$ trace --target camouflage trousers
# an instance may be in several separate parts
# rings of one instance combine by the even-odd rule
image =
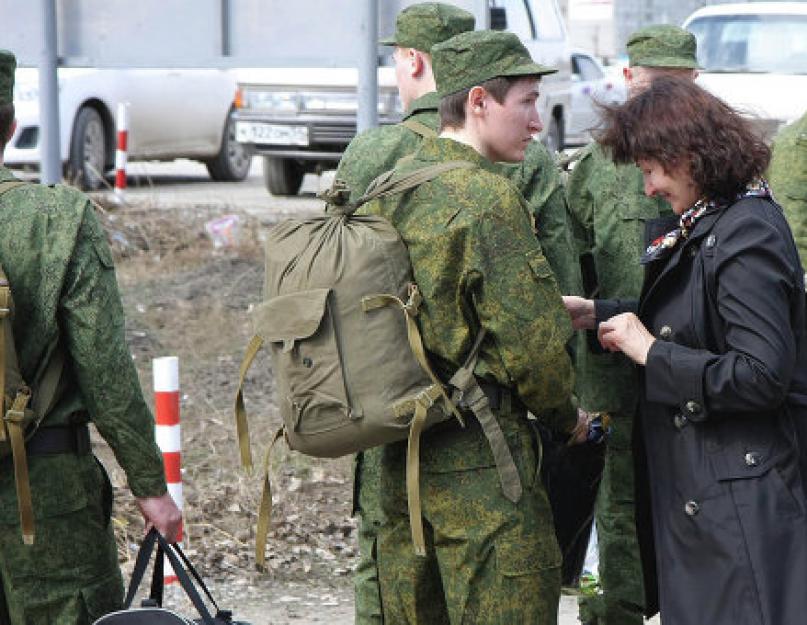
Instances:
[[[378,530],[377,553],[384,624],[513,624],[556,625],[560,588],[560,552],[556,541],[549,504],[540,479],[536,479],[537,462],[533,439],[524,416],[498,415],[525,489],[522,498],[515,504],[504,497],[490,448],[475,419],[469,416],[467,429],[459,429],[453,423],[437,432],[426,432],[422,444],[420,489],[427,555],[416,557],[412,545],[405,490],[405,443],[385,446],[381,474],[381,502],[386,521]]]
[[[380,500],[380,488],[379,484],[382,448],[376,447],[357,454],[354,477],[354,507],[359,516],[358,542],[359,546],[359,560],[354,575],[355,625],[379,625],[383,624],[376,553],[378,530],[383,521]]]
[[[112,490],[105,473],[92,455],[65,455],[30,457],[32,499],[35,512],[35,543],[29,547],[23,544],[19,524],[15,521],[16,509],[2,511],[0,523],[0,623],[14,625],[88,625],[104,614],[121,608],[123,596],[123,586],[112,525],[110,521]],[[3,475],[0,481],[0,496],[5,489],[13,488],[13,469],[6,459],[2,464]],[[50,483],[43,481],[42,476],[50,474]]]
[[[644,595],[641,564],[634,515],[634,470],[631,445],[632,416],[614,415],[612,422],[612,430],[608,440],[604,467],[596,504],[595,515],[599,553],[599,576],[602,594],[579,597],[580,621],[586,625],[640,625],[644,622],[643,615]]]

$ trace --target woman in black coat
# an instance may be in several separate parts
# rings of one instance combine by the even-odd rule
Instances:
[[[645,282],[639,302],[564,299],[576,328],[598,328],[600,342],[610,351],[622,351],[640,367],[642,400],[634,439],[637,464],[637,522],[644,569],[649,616],[660,608],[663,625],[795,625],[807,623],[807,526],[804,477],[807,473],[807,320],[805,316],[805,280],[790,229],[762,177],[770,152],[735,111],[691,82],[663,76],[626,104],[605,110],[606,123],[599,139],[617,162],[636,162],[643,171],[646,194],[665,196],[677,217],[649,223]]]

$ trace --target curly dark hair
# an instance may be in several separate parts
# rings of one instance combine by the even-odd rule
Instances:
[[[667,172],[684,164],[696,187],[709,199],[732,201],[754,179],[762,176],[770,160],[770,149],[753,129],[750,122],[721,100],[695,84],[688,78],[664,75],[653,80],[647,89],[620,106],[602,106],[603,126],[595,137],[617,163],[632,163],[642,159],[657,160]]]

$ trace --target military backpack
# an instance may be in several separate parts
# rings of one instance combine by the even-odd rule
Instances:
[[[420,433],[426,428],[454,417],[464,425],[459,407],[474,412],[491,445],[506,495],[515,502],[521,497],[521,483],[501,429],[473,372],[484,333],[479,334],[466,362],[445,385],[430,367],[418,328],[417,315],[421,299],[413,277],[408,251],[395,228],[381,216],[355,215],[357,208],[373,199],[407,191],[452,169],[474,167],[469,162],[459,161],[428,166],[405,174],[385,173],[370,184],[366,193],[354,203],[348,203],[349,190],[336,186],[326,196],[328,211],[322,216],[284,221],[273,228],[267,237],[263,301],[253,309],[254,334],[241,367],[235,413],[242,463],[249,470],[252,462],[243,397],[243,382],[256,353],[265,345],[270,346],[282,425],[271,444],[283,436],[290,448],[315,457],[337,457],[395,441],[408,440],[406,480],[413,541],[417,554],[425,554],[418,485]],[[257,563],[262,566],[271,505],[267,455],[264,471],[264,493],[258,518]]]

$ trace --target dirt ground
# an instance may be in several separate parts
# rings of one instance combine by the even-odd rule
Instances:
[[[256,472],[248,477],[240,467],[232,410],[242,353],[251,335],[249,306],[259,301],[262,284],[262,239],[267,227],[245,214],[237,214],[237,233],[230,232],[229,244],[215,248],[204,224],[220,215],[206,209],[156,210],[143,206],[115,208],[101,214],[116,257],[118,279],[127,318],[126,335],[147,396],[152,402],[152,358],[164,356],[179,357],[180,379],[185,542],[186,552],[207,581],[220,606],[253,623],[351,623],[353,611],[350,578],[356,558],[356,522],[351,516],[352,487],[350,459],[319,461],[293,453],[278,444],[271,460],[273,515],[266,554],[267,571],[256,571],[254,529],[262,484],[261,464],[268,442],[280,423],[272,398],[272,377],[268,356],[260,355],[247,379],[245,390]],[[111,474],[116,490],[115,522],[121,559],[126,572],[130,571],[142,532],[142,521],[125,486],[125,476],[100,438],[95,447]],[[172,588],[166,602],[191,612],[179,591]]]

